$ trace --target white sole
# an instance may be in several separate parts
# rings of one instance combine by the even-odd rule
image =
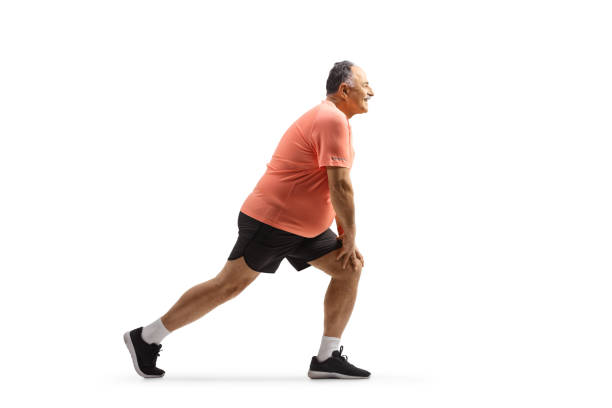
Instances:
[[[137,373],[141,376],[145,378],[156,378],[163,377],[163,375],[152,375],[146,374],[141,371],[138,366],[137,357],[131,339],[129,330],[123,335],[124,341],[127,347],[132,359],[134,367]]]
[[[309,370],[308,372],[308,376],[312,379],[324,379],[328,378],[345,379],[366,379],[370,376],[366,377],[356,376],[352,376],[344,374],[332,372],[328,372],[316,371]]]

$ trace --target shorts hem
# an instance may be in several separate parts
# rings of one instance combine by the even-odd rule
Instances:
[[[275,270],[274,272],[268,271],[262,271],[258,270],[251,265],[244,254],[234,258],[228,257],[228,260],[235,260],[241,258],[239,257],[243,257],[246,264],[249,268],[256,272],[263,273],[267,273],[272,274],[276,272]]]
[[[308,268],[309,267],[313,266],[309,264],[306,265],[300,268],[295,268],[295,265],[294,267],[296,270],[298,272]]]

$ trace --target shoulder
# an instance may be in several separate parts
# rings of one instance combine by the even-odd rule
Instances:
[[[349,128],[348,121],[343,113],[331,108],[323,103],[317,113],[314,119],[314,125],[320,128]]]

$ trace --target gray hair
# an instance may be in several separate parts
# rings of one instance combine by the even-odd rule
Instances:
[[[351,68],[354,65],[351,61],[345,60],[340,62],[336,62],[331,70],[330,70],[326,85],[327,95],[333,94],[337,92],[341,83],[345,83],[350,86],[354,86],[353,77],[352,73]]]

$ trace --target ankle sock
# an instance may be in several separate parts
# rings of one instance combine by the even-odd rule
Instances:
[[[323,335],[322,339],[319,352],[316,358],[321,362],[331,357],[333,350],[339,350],[340,338],[324,336]]]
[[[160,344],[163,339],[170,333],[167,329],[163,324],[160,318],[155,321],[149,325],[143,328],[141,336],[144,341],[149,344],[153,343]]]

